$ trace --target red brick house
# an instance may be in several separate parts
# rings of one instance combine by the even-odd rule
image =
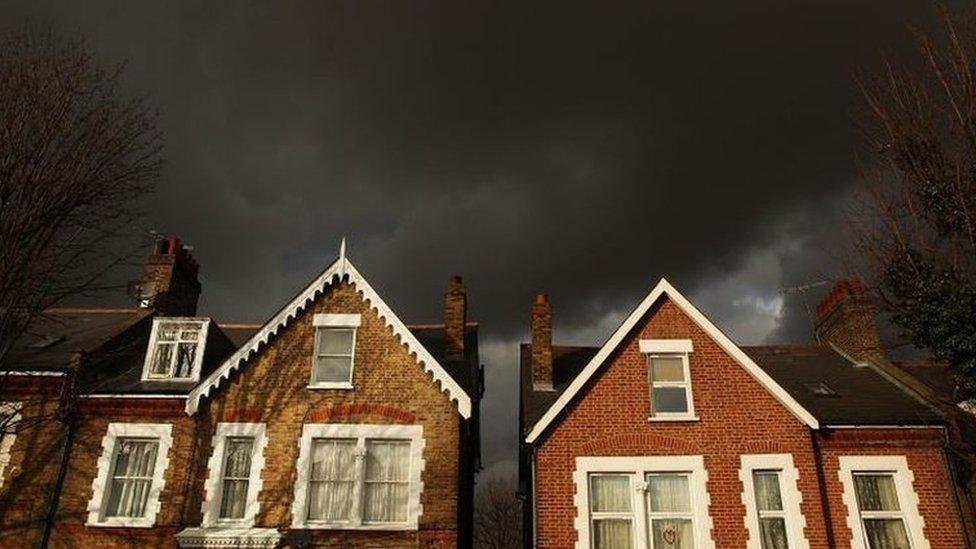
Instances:
[[[850,293],[835,292],[820,312],[820,343],[740,348],[665,280],[660,281],[601,347],[552,345],[550,306],[545,296],[538,296],[532,310],[532,344],[521,346],[520,493],[525,503],[526,547],[565,548],[753,548],[762,549],[843,547],[881,549],[967,548],[968,544],[948,454],[945,421],[938,408],[906,389],[860,352],[868,335],[852,322],[863,309]]]
[[[466,321],[466,295],[459,276],[447,282],[444,323],[405,325],[346,257],[344,245],[337,259],[262,326],[221,323],[195,313],[200,289],[195,261],[177,240],[163,240],[149,258],[141,284],[140,307],[132,309],[80,309],[52,311],[37,322],[15,353],[5,404],[18,429],[0,443],[0,547],[36,546],[45,538],[53,547],[262,547],[285,546],[451,547],[471,545],[474,476],[480,465],[478,420],[482,378],[478,355],[477,325]]]

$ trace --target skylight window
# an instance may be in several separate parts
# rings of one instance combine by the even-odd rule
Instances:
[[[826,383],[820,382],[815,383],[811,383],[805,384],[806,388],[812,393],[816,396],[821,397],[834,397],[838,394],[830,387]]]
[[[143,380],[199,381],[209,319],[185,318],[155,318],[144,365]]]

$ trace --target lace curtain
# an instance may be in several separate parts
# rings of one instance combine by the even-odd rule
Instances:
[[[403,441],[367,441],[365,487],[363,521],[368,522],[402,522],[407,520],[407,509],[409,490],[409,455],[410,443]]]
[[[251,467],[251,458],[254,438],[230,438],[226,443],[224,471],[223,475],[222,498],[220,510],[220,519],[241,519],[245,515]]]
[[[156,460],[158,441],[154,440],[126,439],[119,438],[113,471],[105,517],[127,517],[132,518],[144,516]]]
[[[904,522],[901,518],[877,516],[879,514],[897,514],[900,509],[894,477],[889,474],[857,474],[854,478],[859,508],[862,514],[867,514],[863,521],[865,533],[871,549],[910,549],[910,543]]]
[[[311,457],[312,464],[309,486],[309,504],[308,519],[332,522],[343,522],[351,519],[353,503],[353,493],[356,481],[355,472],[356,458],[355,460],[356,440],[334,439],[321,439],[313,441]]]

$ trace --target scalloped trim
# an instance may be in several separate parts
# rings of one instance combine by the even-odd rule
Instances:
[[[391,328],[398,341],[423,370],[432,376],[439,389],[455,405],[463,418],[469,419],[471,415],[471,399],[467,394],[418,340],[375,291],[343,253],[331,265],[293,300],[273,317],[241,347],[189,393],[185,408],[188,415],[194,415],[205,398],[235,371],[245,364],[282,329],[286,328],[290,321],[295,318],[331,284],[346,280],[357,288],[361,297],[387,327]]]

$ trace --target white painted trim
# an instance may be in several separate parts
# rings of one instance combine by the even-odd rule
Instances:
[[[88,505],[88,513],[87,526],[108,527],[129,527],[148,528],[154,526],[156,516],[160,508],[160,496],[165,484],[165,475],[169,462],[169,451],[172,444],[172,424],[122,423],[110,423],[102,442],[103,451],[97,462],[97,473],[92,485],[93,494]],[[115,453],[118,439],[127,437],[142,438],[155,438],[159,441],[147,503],[145,517],[135,518],[103,517],[104,507],[109,494],[106,489],[114,462]]]
[[[843,489],[843,500],[848,510],[847,524],[852,534],[851,549],[868,549],[855,491],[853,476],[855,472],[881,472],[893,474],[900,507],[911,544],[913,549],[930,549],[931,546],[924,533],[925,522],[918,510],[919,499],[914,487],[914,475],[909,467],[906,456],[860,456],[840,456],[838,472]]]
[[[308,388],[313,389],[352,389],[353,385],[358,328],[348,326],[326,325],[314,327],[315,332],[313,338],[313,354],[311,358],[311,366],[309,374],[310,378]],[[351,347],[349,356],[350,360],[350,367],[347,381],[316,381],[315,377],[316,369],[316,361],[320,354],[319,349],[319,336],[318,331],[321,329],[352,330],[352,336]],[[345,355],[336,354],[324,356],[331,356],[344,357]],[[361,315],[341,315],[344,316],[354,316],[358,317]]]
[[[6,470],[12,456],[11,452],[17,437],[16,430],[16,424],[20,421],[21,417],[19,412],[21,407],[21,402],[4,402],[0,404],[0,415],[10,416],[10,420],[6,422],[6,429],[10,432],[4,433],[0,442],[0,488],[4,486],[6,475]]]
[[[702,455],[680,456],[597,457],[576,457],[576,468],[573,474],[575,488],[574,502],[576,509],[575,528],[577,532],[576,549],[590,549],[590,537],[589,474],[594,473],[629,473],[632,479],[634,522],[633,538],[635,547],[648,547],[644,495],[644,478],[647,473],[664,472],[681,472],[690,474],[689,482],[695,537],[694,547],[701,549],[715,549],[715,544],[711,535],[713,523],[709,513],[710,499],[706,486],[708,476]]]
[[[65,372],[53,371],[31,371],[27,370],[23,371],[9,371],[9,370],[2,373],[4,375],[22,376],[43,377],[60,377],[65,375]]]
[[[641,339],[639,342],[639,349],[641,353],[648,354],[687,354],[693,352],[693,345],[691,339]]]
[[[336,327],[355,328],[360,326],[362,318],[360,314],[326,314],[320,313],[313,316],[313,326],[318,327]]]
[[[100,399],[186,399],[187,395],[155,394],[89,394],[87,395],[80,395],[79,398]]]
[[[284,535],[274,528],[205,528],[189,527],[175,535],[179,548],[223,548],[227,547],[240,548],[275,548]]]
[[[649,421],[698,421],[695,411],[694,396],[690,367],[690,360],[687,353],[648,353],[645,358],[649,397],[653,408],[653,391],[656,385],[664,388],[668,387],[684,389],[688,408],[686,412],[657,412],[651,409]],[[654,382],[651,360],[662,356],[669,357],[677,356],[681,358],[684,378],[684,382]]]
[[[262,473],[265,462],[264,452],[268,442],[264,423],[226,423],[222,422],[217,424],[216,432],[212,440],[212,452],[208,464],[209,475],[205,489],[205,496],[202,506],[203,520],[201,525],[205,528],[229,526],[233,528],[252,528],[260,508],[258,496],[262,488]],[[254,441],[252,449],[245,513],[243,519],[223,519],[219,517],[222,494],[223,478],[223,470],[225,463],[226,440],[230,437],[252,437]]]
[[[296,466],[297,471],[292,508],[292,528],[347,530],[380,530],[384,531],[415,530],[419,529],[419,519],[423,511],[420,499],[424,487],[422,476],[426,464],[423,454],[425,443],[422,425],[333,424],[305,424],[299,440],[299,455]],[[408,499],[407,521],[403,523],[383,524],[341,524],[317,522],[307,520],[308,498],[308,482],[311,466],[310,462],[312,441],[317,438],[355,438],[365,458],[365,439],[382,439],[409,440],[411,444],[409,480],[410,491]]]
[[[178,382],[195,383],[199,382],[206,346],[209,328],[211,320],[205,317],[169,317],[155,316],[151,328],[150,337],[145,356],[141,380],[147,382]],[[200,327],[197,339],[197,347],[194,357],[194,362],[191,368],[190,376],[181,378],[152,376],[150,372],[152,360],[157,342],[158,331],[163,324],[199,323]],[[174,353],[178,351],[175,347]]]
[[[745,524],[749,534],[746,549],[762,549],[758,512],[753,479],[753,472],[757,470],[774,470],[779,472],[780,490],[787,533],[788,545],[791,549],[809,549],[810,545],[804,533],[807,522],[801,510],[802,494],[798,488],[799,471],[794,465],[792,454],[754,454],[740,456],[739,478],[743,485],[742,500],[746,510]]]
[[[243,365],[264,345],[290,322],[330,284],[337,282],[345,276],[361,292],[363,299],[369,303],[383,322],[392,329],[394,335],[425,371],[431,374],[449,400],[455,402],[460,415],[466,419],[471,417],[472,406],[471,399],[395,314],[348,259],[343,254],[286,306],[273,317],[217,369],[190,392],[185,408],[189,415],[195,414],[203,398],[207,397],[224,379],[228,379],[232,372]]]
[[[803,423],[814,429],[819,428],[819,421],[763,370],[673,287],[664,278],[659,283],[631,313],[556,401],[536,423],[525,439],[527,443],[533,443],[553,422],[559,414],[575,397],[595,373],[622,342],[648,310],[664,295],[668,297],[768,391],[799,419]]]

